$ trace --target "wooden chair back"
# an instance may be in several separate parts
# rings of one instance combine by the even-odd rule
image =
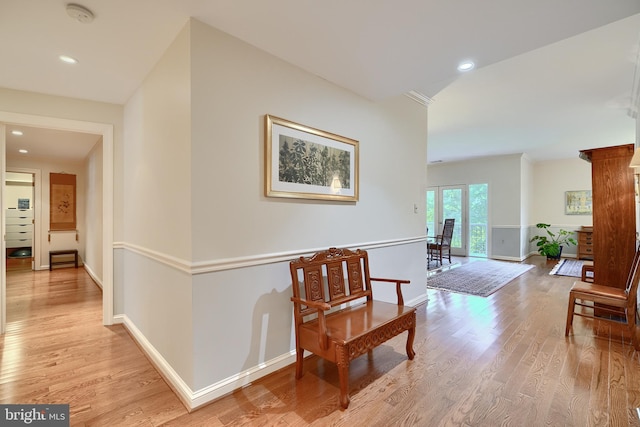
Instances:
[[[445,219],[442,236],[442,240],[441,245],[444,247],[450,247],[452,239],[454,229],[455,219],[448,218],[450,219]]]
[[[316,302],[324,302],[334,307],[361,298],[372,299],[372,290],[370,282],[369,265],[367,252],[359,249],[354,251],[347,249],[330,248],[329,250],[319,252],[311,257],[302,257],[290,263],[293,297]],[[298,308],[295,313],[297,323],[302,322],[302,317],[317,313],[317,309],[297,304]]]

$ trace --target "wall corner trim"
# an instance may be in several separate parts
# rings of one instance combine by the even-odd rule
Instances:
[[[144,335],[126,315],[116,315],[113,322],[122,324],[166,381],[186,408],[190,412],[247,385],[260,378],[274,372],[295,362],[295,349],[270,360],[198,390],[194,391],[185,383],[179,375],[147,339]]]

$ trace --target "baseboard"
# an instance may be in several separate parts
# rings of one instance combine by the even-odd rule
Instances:
[[[162,356],[135,325],[126,315],[116,315],[113,323],[122,323],[127,330],[150,361],[163,377],[189,412],[193,411],[222,397],[236,390],[249,385],[254,381],[285,367],[295,362],[295,349],[289,352],[253,367],[196,391],[192,391],[190,387],[184,382],[180,376]]]
[[[415,307],[426,302],[428,302],[428,295],[425,293],[411,300],[405,302],[405,306]]]
[[[103,289],[103,285],[101,279],[97,277],[95,273],[88,264],[84,263],[83,264],[84,268],[95,283],[102,289]]]
[[[520,262],[524,261],[527,257],[520,257],[502,256],[491,256],[490,259],[499,260],[509,261]]]

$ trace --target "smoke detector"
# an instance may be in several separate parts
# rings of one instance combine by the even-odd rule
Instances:
[[[68,15],[75,20],[81,23],[88,23],[92,22],[94,18],[94,14],[90,10],[83,6],[76,4],[67,4],[66,9]]]

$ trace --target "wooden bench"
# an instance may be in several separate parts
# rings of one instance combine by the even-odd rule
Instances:
[[[69,250],[61,250],[49,251],[49,268],[51,272],[54,265],[67,264],[74,263],[75,268],[78,268],[78,250],[73,249]],[[53,257],[57,256],[61,256],[64,255],[73,255],[74,258],[73,261],[69,260],[53,261]]]
[[[309,257],[302,257],[290,262],[292,281],[296,342],[296,378],[302,378],[304,349],[337,364],[340,386],[340,404],[343,409],[349,406],[349,369],[350,361],[372,350],[377,346],[407,330],[406,353],[411,361],[414,357],[413,345],[416,321],[415,308],[404,306],[401,284],[408,284],[409,280],[386,279],[370,277],[367,251],[332,248]],[[373,300],[371,281],[396,283],[397,304]]]

